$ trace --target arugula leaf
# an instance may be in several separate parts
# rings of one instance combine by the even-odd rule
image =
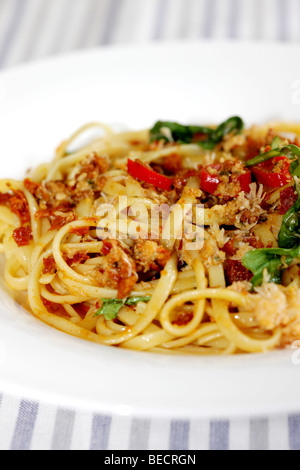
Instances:
[[[234,116],[222,123],[215,129],[203,126],[186,125],[186,126],[175,122],[163,121],[158,121],[150,131],[150,138],[151,142],[162,140],[166,142],[172,142],[172,141],[184,143],[191,143],[195,134],[202,134],[207,135],[207,139],[197,143],[207,150],[213,150],[217,144],[223,140],[225,136],[233,132],[238,133],[242,131],[244,127],[244,122],[240,117]]]
[[[163,121],[158,121],[150,131],[150,136],[151,142],[162,140],[169,143],[172,139],[175,141],[179,141],[185,143],[190,143],[193,138],[193,132],[189,126],[185,126],[175,122]],[[167,132],[165,132],[166,128],[170,132],[170,138]]]
[[[112,320],[116,318],[119,312],[124,305],[124,300],[112,299],[103,299],[102,302],[102,307],[96,312],[95,316],[99,316],[102,315],[104,316],[106,320]]]
[[[293,248],[296,244],[300,244],[300,196],[296,202],[288,212],[284,215],[282,223],[281,228],[278,235],[278,243],[280,247],[285,248]]]
[[[290,166],[289,170],[292,176],[300,178],[300,148],[294,145],[292,145],[288,147],[292,148],[291,149],[292,155],[295,157]]]
[[[276,148],[274,148],[274,142],[273,140],[272,148],[269,152],[263,153],[245,162],[245,166],[248,167],[254,166],[261,163],[265,162],[275,157],[284,156],[291,159],[292,163],[291,164],[290,173],[291,171],[292,176],[300,176],[300,148],[293,144],[288,145]],[[276,139],[275,143],[279,142]]]
[[[140,302],[149,302],[152,296],[136,296],[132,297],[123,299],[102,299],[102,307],[96,312],[95,317],[103,315],[107,321],[116,319],[118,314],[124,305],[132,306],[136,305]]]
[[[300,258],[300,245],[292,249],[276,248],[252,250],[245,254],[242,261],[243,266],[252,272],[254,276],[251,281],[252,285],[255,287],[262,284],[264,272],[266,269],[270,277],[270,282],[280,284],[284,267],[291,264],[294,258]]]
[[[151,296],[144,296],[140,297],[138,296],[134,296],[136,297],[131,297],[126,300],[125,304],[129,306],[136,305],[140,302],[144,302],[146,303],[150,301],[151,300]]]
[[[300,148],[294,145],[290,145],[282,148],[285,155],[289,158],[293,159],[290,166],[289,170],[291,175],[295,180],[295,187],[299,195],[298,199],[289,211],[284,215],[283,220],[280,231],[278,237],[278,241],[279,247],[284,248],[292,248],[300,243],[300,190],[299,183],[296,179],[300,177]]]
[[[271,145],[271,149],[274,150],[280,147],[281,145],[282,147],[282,139],[278,136],[276,136],[273,140]]]
[[[244,123],[240,117],[235,116],[230,118],[224,122],[219,125],[216,129],[212,131],[210,137],[209,135],[209,140],[211,140],[216,143],[218,143],[222,141],[226,135],[227,135],[233,132],[238,133],[242,131],[244,127]]]

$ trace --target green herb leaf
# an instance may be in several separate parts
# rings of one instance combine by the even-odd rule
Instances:
[[[179,141],[185,143],[190,143],[193,138],[193,133],[190,126],[185,126],[175,122],[163,121],[158,121],[151,130],[150,133],[151,142],[162,140],[166,141],[164,142]]]
[[[278,235],[278,243],[281,248],[292,248],[300,242],[300,196],[296,202],[288,212],[284,215],[282,223],[281,228]]]
[[[280,156],[282,154],[276,149],[275,149],[268,152],[258,155],[255,157],[245,162],[245,166],[247,167],[251,167],[265,162],[273,158]]]
[[[293,144],[280,147],[274,148],[272,143],[272,149],[268,152],[263,153],[245,162],[245,166],[248,167],[254,166],[261,163],[265,162],[275,157],[284,156],[290,159],[293,163],[290,169],[292,176],[298,176],[298,171],[300,177],[300,148]]]
[[[166,142],[172,142],[172,141],[184,143],[191,143],[195,134],[202,134],[207,135],[207,139],[198,143],[206,150],[213,150],[217,144],[223,140],[225,136],[233,132],[238,133],[242,131],[244,127],[244,123],[240,117],[232,117],[219,125],[216,129],[209,128],[209,127],[189,125],[187,126],[174,122],[164,121],[158,121],[150,131],[150,138],[151,142],[162,140]]]
[[[96,312],[95,316],[98,316],[103,315],[107,321],[112,320],[113,320],[118,317],[117,316],[119,312],[124,305],[124,300],[112,299],[103,299],[102,302],[102,307]]]
[[[281,145],[282,147],[282,139],[278,136],[276,136],[273,140],[271,145],[271,149],[274,150],[280,147]]]
[[[211,135],[209,136],[210,138],[213,142],[218,143],[222,141],[226,135],[227,135],[233,132],[238,133],[242,131],[244,127],[244,123],[240,117],[235,116],[230,118],[224,122],[219,125],[216,129],[212,131]]]
[[[152,296],[134,296],[136,297],[131,297],[124,299],[102,299],[102,307],[96,312],[95,317],[103,315],[107,321],[116,319],[118,314],[124,305],[132,306],[136,305],[140,302],[149,302]]]
[[[300,258],[300,245],[292,249],[276,248],[252,250],[245,254],[242,261],[244,267],[251,271],[254,276],[251,281],[252,285],[255,287],[262,284],[264,272],[266,269],[270,278],[270,282],[280,284],[284,267],[291,264],[294,258]]]
[[[291,157],[295,159],[293,160],[291,164],[289,170],[292,176],[300,178],[300,148],[295,145],[290,145],[289,147],[291,151]],[[298,193],[300,193],[298,186],[296,186]]]
[[[151,296],[144,296],[140,297],[136,296],[135,297],[131,297],[127,299],[125,303],[129,306],[136,305],[140,302],[144,302],[146,303],[150,301],[151,300]]]

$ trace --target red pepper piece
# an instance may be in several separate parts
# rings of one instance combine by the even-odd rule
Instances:
[[[223,164],[213,164],[204,168],[201,173],[201,189],[209,194],[213,194],[217,195],[217,190],[219,185],[222,181],[221,175],[222,176]],[[247,193],[250,192],[251,176],[250,170],[245,169],[244,172],[239,175],[232,174],[229,176],[231,184],[233,182],[239,183],[240,188],[237,192],[243,191]],[[212,172],[209,170],[215,170]]]
[[[289,183],[293,179],[289,171],[291,160],[284,156],[278,156],[280,157],[275,157],[264,162],[256,165],[251,168],[251,170],[256,178],[257,182],[271,188],[278,188],[284,186]]]
[[[133,160],[128,159],[128,171],[129,175],[136,179],[143,181],[163,190],[170,190],[172,185],[172,180],[167,177],[156,172],[148,168],[144,165],[136,161],[131,161]]]

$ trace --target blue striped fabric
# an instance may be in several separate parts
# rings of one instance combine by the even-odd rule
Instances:
[[[30,450],[31,439],[38,410],[38,404],[27,400],[22,400],[19,407],[19,411],[14,433],[11,445],[11,450]]]
[[[212,421],[210,427],[210,449],[213,450],[228,450],[229,446],[229,425],[230,425],[229,421]]]
[[[299,414],[294,416],[290,416],[289,419],[289,445],[291,450],[300,450],[300,418]]]
[[[15,65],[61,53],[98,46],[196,38],[245,40],[246,39],[287,41],[296,42],[300,41],[300,0],[50,0],[0,0],[0,68],[4,69]],[[81,410],[69,410],[5,394],[0,392],[0,450],[7,450],[199,450],[300,450],[300,416],[273,416],[257,418],[222,420],[198,420],[182,421],[101,415]]]
[[[188,448],[189,434],[189,432],[190,426],[188,421],[172,421],[171,423],[170,436],[170,441],[169,439],[170,447],[174,450],[184,450]]]
[[[300,416],[296,415],[272,417],[206,421],[196,420],[184,420],[164,421],[153,419],[102,415],[81,410],[75,410],[63,409],[14,397],[6,396],[0,408],[0,450],[155,450],[159,451],[166,450],[178,451],[195,450],[300,450]]]
[[[111,421],[111,417],[107,416],[103,416],[98,414],[93,415],[92,429],[91,446],[91,450],[103,450],[107,449],[108,445],[109,434]]]

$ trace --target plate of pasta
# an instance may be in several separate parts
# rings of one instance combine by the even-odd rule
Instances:
[[[106,412],[163,416],[200,417],[299,410],[300,284],[300,122],[298,112],[297,64],[292,63],[288,73],[279,73],[271,82],[242,66],[255,58],[262,73],[276,59],[292,57],[297,47],[245,44],[180,43],[165,45],[98,50],[57,58],[0,74],[0,114],[2,162],[0,185],[0,237],[2,294],[0,304],[1,389],[71,406],[82,406]],[[267,63],[256,53],[263,46]],[[230,71],[225,66],[224,57],[231,63]],[[209,59],[210,67],[201,67]]]

